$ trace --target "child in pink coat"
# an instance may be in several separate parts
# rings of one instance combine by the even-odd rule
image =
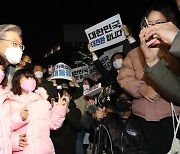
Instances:
[[[55,130],[61,127],[64,121],[66,114],[67,103],[64,95],[61,99],[59,95],[59,99],[58,102],[53,108],[47,100],[48,96],[44,88],[40,88],[36,89],[37,82],[34,73],[26,69],[21,69],[16,71],[13,77],[12,82],[12,91],[14,95],[10,98],[11,110],[12,134],[11,138],[12,140],[13,154],[55,154],[53,144],[50,138],[50,130]],[[18,142],[20,134],[25,134],[24,139],[27,143],[24,148],[20,147]]]

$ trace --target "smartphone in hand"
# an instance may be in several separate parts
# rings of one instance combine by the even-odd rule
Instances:
[[[146,17],[143,17],[141,21],[141,26],[140,24],[141,29],[146,28],[148,28],[149,27],[148,22]]]
[[[148,21],[146,17],[143,17],[141,21],[141,26],[140,24],[141,29],[146,28],[150,27],[149,26],[149,25]],[[156,39],[154,38],[158,39],[160,37],[156,34],[152,35],[149,39],[149,40],[145,41],[147,42],[151,40],[152,39]]]

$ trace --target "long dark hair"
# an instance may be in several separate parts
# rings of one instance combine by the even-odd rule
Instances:
[[[24,68],[25,69],[20,69],[15,72],[13,77],[12,80],[12,87],[11,89],[14,94],[22,95],[20,94],[22,94],[22,90],[20,86],[20,81],[22,77],[26,77],[27,79],[29,78],[33,78],[36,82],[36,88],[34,89],[37,89],[37,80],[34,73],[28,69]]]
[[[176,25],[178,25],[178,21],[175,13],[166,3],[155,3],[157,4],[153,5],[146,11],[145,16],[145,17],[149,17],[147,16],[153,11],[157,11],[163,14],[167,20],[169,23],[169,21]]]
[[[0,64],[3,68],[4,70],[6,68],[6,64],[5,60],[1,55],[0,57]],[[7,77],[5,74],[5,76],[1,83],[0,82],[0,86],[1,84],[4,89],[7,85],[7,80],[8,82]]]
[[[90,87],[94,86],[95,84],[95,82],[89,77],[87,77],[83,79],[83,81],[86,80],[88,81]]]

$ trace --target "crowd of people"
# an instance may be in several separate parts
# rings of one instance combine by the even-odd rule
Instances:
[[[13,24],[4,24],[0,25],[0,100],[1,107],[0,114],[0,134],[1,138],[0,145],[0,154],[91,154],[100,153],[113,154],[167,154],[170,150],[173,142],[174,132],[171,103],[174,105],[175,111],[178,116],[180,115],[180,83],[179,79],[180,73],[179,69],[180,63],[180,32],[177,18],[173,10],[166,3],[160,3],[149,7],[144,16],[147,20],[147,26],[141,25],[139,36],[140,43],[137,42],[129,31],[126,25],[122,25],[122,30],[126,37],[126,45],[123,50],[113,54],[110,59],[111,69],[107,70],[101,62],[97,51],[91,51],[92,61],[101,77],[95,81],[89,76],[85,77],[81,83],[78,83],[74,75],[71,80],[63,79],[57,79],[49,81],[46,77],[46,70],[41,64],[33,64],[33,57],[27,54],[23,53],[24,48],[21,28]],[[93,96],[86,95],[84,92],[100,82],[104,90]],[[87,44],[87,49],[90,50],[90,44]],[[179,7],[177,0],[177,7]]]

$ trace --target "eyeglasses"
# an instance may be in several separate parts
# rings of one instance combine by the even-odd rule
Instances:
[[[159,21],[154,23],[148,22],[149,27],[150,26],[154,26],[153,25],[166,23],[168,21]]]
[[[13,47],[18,47],[23,51],[25,48],[26,47],[22,44],[20,44],[13,40],[0,39],[0,40],[7,41],[11,42],[13,45]]]
[[[148,22],[146,17],[143,17],[141,21],[140,27],[142,28],[140,29],[146,28],[150,26],[152,26],[158,24],[166,23],[168,21],[158,21],[154,23]]]

